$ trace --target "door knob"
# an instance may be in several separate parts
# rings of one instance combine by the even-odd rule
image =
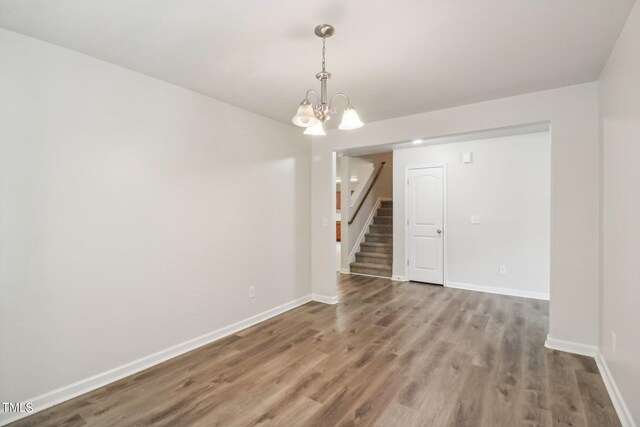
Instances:
[[[442,233],[442,230],[441,229],[437,229],[437,233],[440,234]]]

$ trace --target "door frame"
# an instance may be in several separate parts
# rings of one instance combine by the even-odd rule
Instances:
[[[448,179],[447,168],[447,163],[426,163],[428,164],[413,165],[405,167],[404,176],[404,213],[403,217],[404,237],[404,256],[403,265],[405,273],[404,275],[406,283],[410,281],[407,265],[409,258],[409,231],[408,227],[409,205],[409,184],[408,179],[409,171],[413,170],[435,168],[442,168],[443,172],[443,250],[443,287],[447,287],[447,265],[448,258],[447,254],[448,244],[448,229],[447,184]]]

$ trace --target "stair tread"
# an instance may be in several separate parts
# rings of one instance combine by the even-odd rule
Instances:
[[[365,233],[365,236],[384,237],[391,237],[394,235],[391,233],[382,233],[368,232],[370,233]]]
[[[357,251],[356,256],[362,256],[375,258],[388,259],[392,258],[392,254],[385,253],[367,252],[358,252]]]
[[[390,258],[388,259],[378,258],[356,257],[356,261],[353,262],[368,263],[374,264],[379,266],[390,267],[392,266],[392,259]]]
[[[382,270],[388,271],[392,269],[393,268],[389,265],[383,265],[370,263],[360,262],[353,262],[349,265],[352,267],[367,268],[367,269]]]
[[[382,266],[386,266],[390,267],[392,264],[392,258],[377,258],[362,256],[357,256],[354,262],[370,263]]]
[[[392,243],[388,243],[372,242],[363,242],[360,244],[366,246],[385,247],[391,247],[392,245]]]

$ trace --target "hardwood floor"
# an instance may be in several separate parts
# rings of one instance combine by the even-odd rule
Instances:
[[[548,304],[543,301],[487,294],[428,285],[399,283],[373,277],[340,275],[340,304],[332,306],[313,302],[214,343],[12,424],[16,426],[150,426],[234,426],[257,425],[296,426],[372,425],[381,426],[616,426],[620,425],[597,368],[592,358],[547,350],[543,346],[547,330]]]

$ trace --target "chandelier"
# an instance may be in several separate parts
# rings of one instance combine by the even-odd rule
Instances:
[[[331,119],[331,115],[337,114],[337,109],[334,105],[334,98],[341,96],[346,99],[347,105],[343,113],[342,120],[339,126],[340,130],[347,130],[359,128],[363,126],[362,122],[359,118],[347,95],[343,93],[336,93],[328,101],[327,88],[327,81],[331,78],[331,74],[325,68],[326,39],[334,34],[334,27],[327,24],[322,24],[315,27],[315,34],[322,39],[322,71],[315,75],[320,82],[320,94],[312,89],[308,90],[295,115],[292,120],[295,125],[306,128],[304,134],[313,135],[325,135],[324,127],[324,123]],[[316,99],[315,105],[309,99],[309,94],[314,94]]]

